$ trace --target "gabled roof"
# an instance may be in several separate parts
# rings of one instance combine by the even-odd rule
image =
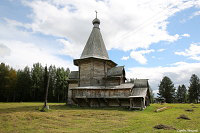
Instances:
[[[136,97],[134,98],[139,97],[147,97],[145,96],[149,95],[149,88],[148,79],[134,79],[134,84],[133,82],[134,85],[131,96],[128,97],[132,98]]]
[[[133,92],[131,96],[129,97],[145,97],[147,94],[147,90],[149,89],[145,88],[133,88]]]
[[[103,59],[109,60],[108,54],[103,40],[102,36],[100,32],[99,26],[100,22],[96,17],[93,21],[93,24],[94,26],[88,40],[82,53],[80,59],[88,58],[91,57]]]
[[[79,72],[77,71],[71,71],[71,73],[69,75],[69,79],[79,79]]]
[[[148,88],[148,86],[149,88],[148,79],[134,79],[134,88]]]
[[[108,70],[107,75],[108,76],[121,76],[122,75],[124,70],[124,66],[116,66],[118,67],[114,67]]]

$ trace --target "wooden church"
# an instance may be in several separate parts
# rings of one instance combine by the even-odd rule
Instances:
[[[130,108],[143,109],[150,104],[150,97],[148,79],[135,79],[133,83],[125,83],[126,79],[124,66],[117,66],[117,64],[111,60],[110,60],[102,37],[99,26],[101,21],[96,17],[92,22],[94,26],[88,40],[82,53],[80,59],[74,59],[74,65],[78,66],[78,71],[71,71],[68,82],[69,83],[68,94],[68,99],[67,104],[70,105],[86,106],[91,107],[98,107],[115,106],[126,107]]]

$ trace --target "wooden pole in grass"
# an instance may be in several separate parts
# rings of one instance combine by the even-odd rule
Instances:
[[[51,68],[50,67],[49,72],[48,74],[47,68],[47,66],[45,66],[45,73],[44,77],[45,87],[46,91],[45,92],[45,99],[44,97],[45,101],[44,99],[44,105],[42,110],[44,111],[45,107],[47,109],[49,109],[49,106],[47,104],[48,92],[50,77],[50,72]],[[47,83],[45,82],[45,78],[47,78]],[[48,75],[48,78],[47,76]]]

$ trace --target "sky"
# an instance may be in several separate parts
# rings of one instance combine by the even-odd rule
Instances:
[[[173,82],[176,87],[182,84],[189,86],[189,79],[193,73],[200,77],[200,0],[136,0],[48,0],[0,0],[0,61],[17,69],[22,69],[26,66],[31,66],[35,63],[39,62],[43,65],[55,65],[58,67],[70,68],[70,70],[77,70],[77,67],[73,65],[73,59],[79,59],[93,26],[92,21],[95,17],[95,10],[98,10],[98,17],[101,21],[100,28],[110,59],[117,63],[120,66],[125,66],[126,74],[126,78],[140,78],[149,79],[150,86],[155,94],[158,92],[158,86],[161,80],[164,76],[168,76]]]

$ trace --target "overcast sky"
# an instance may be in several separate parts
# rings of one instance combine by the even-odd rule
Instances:
[[[177,87],[180,83],[188,86],[190,77],[194,73],[200,77],[200,0],[111,0],[33,0],[0,0],[0,62],[3,62],[17,69],[23,68],[27,65],[31,67],[33,63],[39,62],[45,65],[53,64],[57,66],[68,67],[72,70],[78,70],[73,64],[73,59],[79,58],[88,38],[93,26],[92,21],[95,17],[95,10],[99,11],[98,16],[101,22],[100,28],[110,59],[114,61],[119,65],[124,65],[126,70],[126,76],[129,78],[145,78],[149,79],[150,85],[156,94],[157,92],[159,83],[163,76],[169,76]]]

